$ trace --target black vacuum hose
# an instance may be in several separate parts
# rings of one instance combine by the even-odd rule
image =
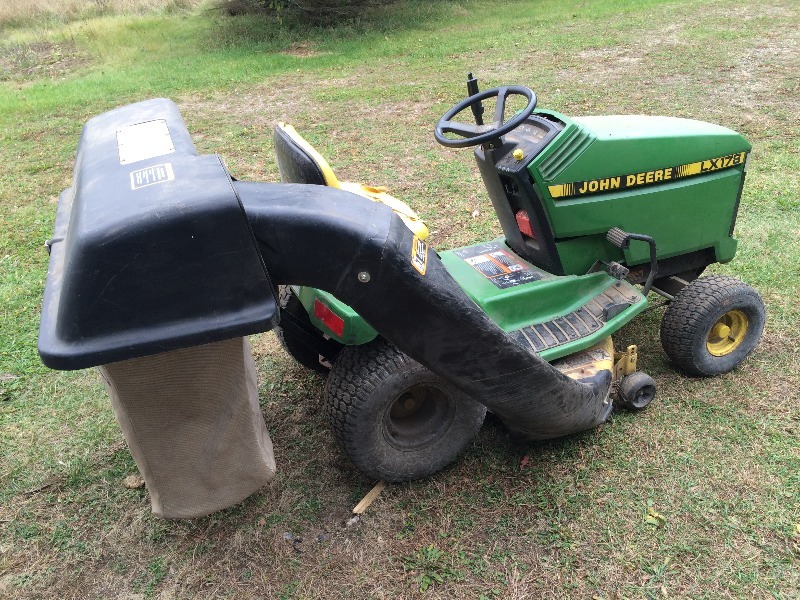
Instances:
[[[399,349],[486,406],[514,432],[532,439],[552,438],[591,428],[605,421],[610,413],[611,372],[603,371],[591,379],[576,381],[567,377],[538,356],[519,345],[475,305],[446,270],[435,251],[420,243],[402,221],[386,206],[337,189],[321,186],[235,182],[235,186],[273,283],[309,286],[327,291],[356,310],[376,330]],[[424,261],[424,274],[417,268]],[[417,255],[417,266],[411,262]]]

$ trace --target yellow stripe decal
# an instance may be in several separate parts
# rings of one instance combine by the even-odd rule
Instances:
[[[692,163],[644,172],[598,179],[547,186],[552,199],[568,198],[620,190],[655,184],[712,172],[730,168],[744,163],[748,152],[741,152],[720,157]]]

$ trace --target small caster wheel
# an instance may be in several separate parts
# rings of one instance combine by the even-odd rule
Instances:
[[[648,406],[655,396],[656,392],[656,385],[654,380],[648,375],[642,372],[637,371],[623,378],[620,383],[618,393],[619,399],[622,406],[629,410],[636,411],[641,410]]]

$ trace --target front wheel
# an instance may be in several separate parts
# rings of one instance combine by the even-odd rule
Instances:
[[[387,481],[410,481],[433,474],[453,462],[466,448],[481,427],[487,408],[467,396],[381,338],[364,345],[347,347],[342,351],[329,375],[324,393],[326,406],[334,435],[347,456],[360,471],[371,477]]]
[[[740,365],[757,345],[761,337],[765,323],[766,313],[763,301],[754,289],[733,277],[713,275],[697,279],[682,290],[668,306],[661,323],[661,339],[664,350],[671,360],[689,375],[711,376],[728,372]]]

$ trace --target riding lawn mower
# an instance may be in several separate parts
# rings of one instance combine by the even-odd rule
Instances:
[[[711,376],[734,370],[758,344],[765,321],[764,303],[751,287],[727,275],[700,276],[709,265],[732,261],[738,245],[733,233],[751,147],[743,137],[725,127],[688,119],[644,116],[571,117],[537,107],[536,93],[520,85],[481,91],[470,73],[467,98],[447,111],[435,127],[435,139],[446,148],[472,147],[503,236],[439,253],[430,246],[427,227],[413,210],[381,188],[339,181],[326,161],[289,125],[279,124],[273,134],[282,183],[241,182],[231,176],[219,156],[198,156],[177,107],[167,99],[149,100],[110,111],[87,122],[79,144],[73,184],[59,199],[38,347],[44,363],[57,370],[121,364],[274,329],[283,346],[300,363],[327,376],[323,398],[336,439],[358,470],[380,479],[399,482],[428,476],[452,462],[469,444],[490,409],[516,436],[542,440],[588,429],[606,421],[615,405],[634,410],[644,409],[655,396],[655,381],[637,369],[637,346],[615,349],[610,336],[642,312],[654,294],[667,301],[660,332],[663,349],[673,364],[688,375]]]

